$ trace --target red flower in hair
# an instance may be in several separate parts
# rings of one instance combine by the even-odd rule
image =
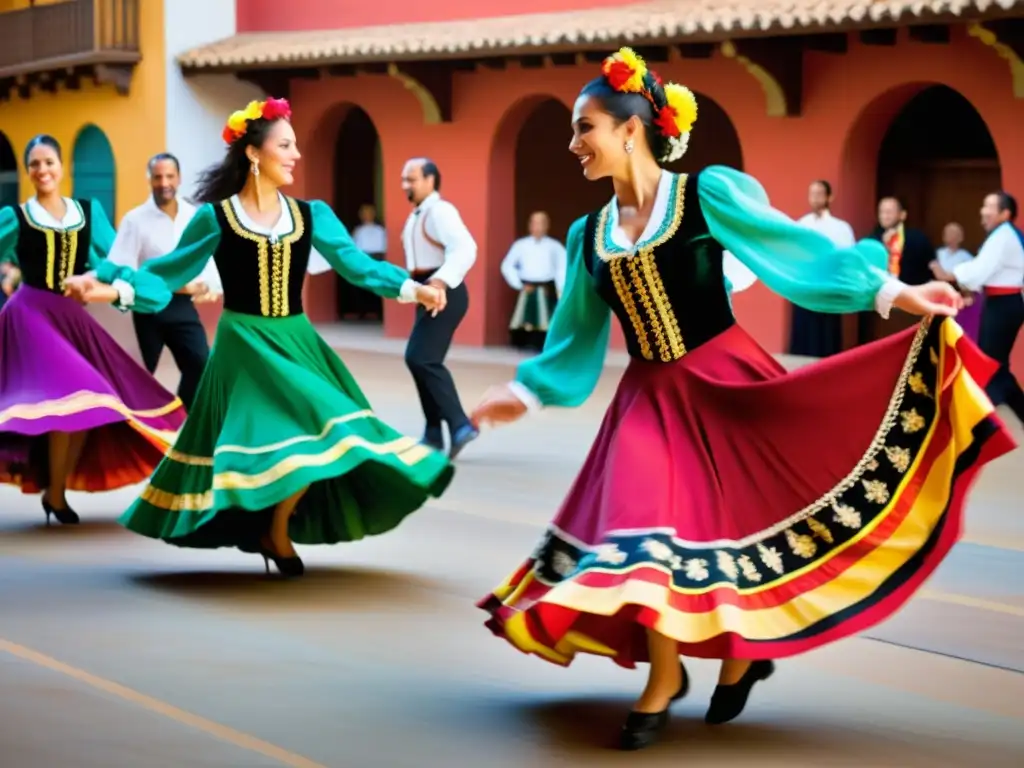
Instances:
[[[290,107],[289,102],[285,99],[268,98],[263,107],[262,114],[263,118],[268,120],[285,119],[290,119],[292,113]]]
[[[634,70],[624,62],[616,61],[611,63],[606,69],[604,74],[612,88],[617,91],[623,91],[625,85],[633,78]]]
[[[677,112],[671,105],[666,105],[659,110],[657,116],[653,122],[660,130],[663,135],[669,138],[674,138],[680,136],[681,134],[677,121]]]

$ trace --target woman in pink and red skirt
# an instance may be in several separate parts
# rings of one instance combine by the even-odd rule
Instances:
[[[720,678],[705,720],[722,724],[741,714],[753,685],[773,674],[774,662],[853,634],[885,619],[904,604],[950,550],[960,534],[965,493],[980,466],[1015,447],[982,390],[995,368],[951,319],[963,302],[949,285],[938,283],[909,287],[887,276],[885,247],[867,240],[845,250],[773,209],[754,178],[716,165],[694,175],[675,175],[659,166],[682,155],[697,112],[691,92],[659,80],[629,48],[606,59],[601,77],[586,85],[575,105],[571,146],[587,179],[611,178],[615,194],[608,204],[571,226],[566,284],[542,354],[520,365],[515,381],[491,390],[473,415],[477,423],[512,421],[537,406],[579,406],[599,381],[613,311],[624,330],[631,359],[585,464],[552,524],[532,556],[478,605],[492,615],[487,626],[521,650],[565,666],[580,652],[606,656],[624,667],[650,662],[648,684],[622,727],[621,748],[634,750],[651,744],[668,721],[668,707],[689,688],[680,656],[722,659]],[[926,318],[919,326],[789,374],[734,321],[726,266],[733,257],[776,293],[809,310],[843,313],[876,309],[885,317],[893,305]]]

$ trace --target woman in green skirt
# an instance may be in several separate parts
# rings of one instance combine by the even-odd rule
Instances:
[[[303,202],[280,194],[279,187],[291,184],[299,156],[287,101],[270,99],[233,114],[223,134],[229,146],[224,161],[204,174],[196,199],[203,203],[173,252],[143,265],[138,283],[134,311],[156,312],[165,307],[172,293],[198,276],[212,255],[223,281],[224,307],[212,352],[191,411],[175,443],[141,495],[120,520],[129,530],[179,546],[202,548],[230,546],[260,553],[286,576],[302,575],[304,568],[291,543],[328,544],[384,533],[446,488],[455,470],[445,456],[392,429],[377,417],[345,365],[317,333],[302,310],[302,285],[311,258],[318,254],[349,282],[387,298],[420,303],[435,313],[444,309],[444,293],[410,280],[407,272],[389,263],[376,261],[356,249],[347,231],[323,201]],[[89,302],[116,301],[114,289],[90,276],[67,279],[67,293]]]

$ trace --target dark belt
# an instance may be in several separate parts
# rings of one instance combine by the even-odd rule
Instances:
[[[422,282],[430,279],[439,269],[435,268],[431,269],[411,270],[410,274],[411,278],[419,282]]]

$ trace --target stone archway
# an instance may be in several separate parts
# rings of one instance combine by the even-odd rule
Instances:
[[[670,165],[669,169],[677,173],[695,173],[710,165],[725,165],[739,170],[743,170],[743,155],[738,133],[731,119],[723,108],[711,98],[701,93],[695,93],[698,106],[698,119],[694,126],[685,155]]]
[[[381,145],[377,129],[368,114],[359,106],[350,106],[338,128],[334,156],[334,184],[333,207],[339,218],[352,233],[361,224],[360,211],[364,206],[373,206],[376,213],[376,224],[384,222]],[[351,285],[339,275],[337,279],[337,317],[343,321],[354,320],[382,322],[383,309],[380,297]]]
[[[10,142],[4,133],[0,131],[0,208],[7,206],[13,206],[19,204],[19,179],[17,158]]]

